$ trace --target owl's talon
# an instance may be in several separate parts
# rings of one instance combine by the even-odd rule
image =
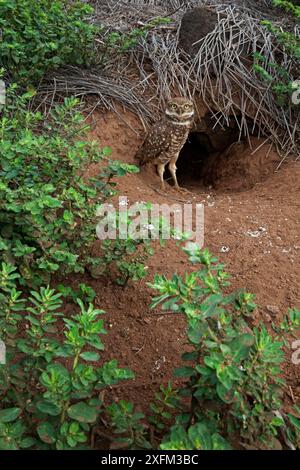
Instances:
[[[165,187],[163,189],[162,186],[156,187],[158,186],[150,185],[151,188],[156,192],[161,195],[165,196],[169,196],[169,195]]]
[[[183,188],[179,186],[175,186],[176,191],[177,191],[183,194],[191,194],[193,193],[185,188]]]

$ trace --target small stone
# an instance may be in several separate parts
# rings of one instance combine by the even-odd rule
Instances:
[[[280,314],[280,308],[275,305],[267,305],[266,307],[267,311],[274,315],[276,315]]]
[[[272,320],[271,316],[267,313],[265,314],[264,315],[264,320],[267,322],[271,322]]]

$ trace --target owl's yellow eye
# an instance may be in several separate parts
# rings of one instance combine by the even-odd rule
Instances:
[[[190,105],[186,104],[184,107],[185,110],[188,110],[190,107]]]
[[[175,110],[176,108],[177,110],[177,105],[176,104],[172,104],[171,107],[171,108]]]

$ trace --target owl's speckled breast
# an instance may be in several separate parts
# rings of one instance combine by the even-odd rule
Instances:
[[[169,125],[170,130],[169,131],[169,138],[170,144],[168,148],[167,152],[161,153],[157,160],[161,163],[168,163],[171,159],[178,158],[178,155],[185,143],[188,137],[191,126],[191,124],[188,124],[185,126],[174,124]]]

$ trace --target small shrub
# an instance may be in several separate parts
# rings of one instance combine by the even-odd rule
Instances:
[[[138,449],[150,449],[151,445],[147,439],[147,427],[143,422],[145,417],[143,413],[136,412],[132,403],[121,400],[117,403],[114,403],[107,408],[113,430],[116,435],[120,435],[123,437],[116,437],[116,443],[122,448],[126,447],[126,448],[131,450]]]
[[[277,58],[273,63],[265,56],[259,53],[254,53],[254,61],[253,68],[254,72],[260,76],[264,82],[268,83],[275,96],[278,105],[284,107],[288,107],[292,105],[291,96],[299,86],[296,81],[300,77],[292,75],[297,73],[299,68],[300,52],[300,40],[298,36],[292,32],[284,31],[266,19],[261,22],[267,29],[275,37],[280,49],[291,57],[294,63],[294,70],[288,72],[282,63]],[[289,12],[296,18],[300,18],[300,8],[291,2],[284,0],[273,0],[273,5],[280,7]],[[276,55],[280,57],[281,53]]]
[[[169,427],[173,420],[174,415],[180,408],[180,401],[177,390],[173,388],[173,387],[170,381],[167,386],[161,385],[159,391],[155,395],[155,402],[150,404],[150,409],[152,413],[149,418],[149,422],[153,425],[157,432],[161,434],[162,431],[166,431]]]
[[[273,4],[276,6],[280,7],[286,11],[292,13],[296,18],[300,18],[300,7],[294,4],[293,1],[283,0],[273,0]]]
[[[60,293],[63,298],[76,302],[78,298],[84,302],[91,303],[93,302],[96,296],[96,292],[89,286],[84,283],[81,283],[78,285],[78,289],[74,289],[69,286],[65,287],[62,283],[56,286],[56,290]]]
[[[83,272],[86,266],[98,263],[99,259],[90,256],[90,247],[96,239],[96,212],[97,206],[115,194],[115,177],[138,171],[135,166],[109,160],[110,148],[99,149],[98,143],[79,140],[89,126],[84,126],[82,114],[78,110],[78,101],[73,98],[66,98],[63,104],[53,107],[48,120],[43,120],[41,113],[26,110],[26,102],[32,93],[28,93],[20,97],[11,96],[8,100],[0,120],[0,260],[16,265],[22,275],[23,281],[31,284],[49,282],[51,273],[58,272]],[[85,170],[91,162],[104,162],[96,177],[88,179],[84,177]]]
[[[290,413],[288,413],[289,426],[287,426],[287,436],[291,443],[294,445],[295,449],[300,449],[300,406],[295,405],[292,409]]]
[[[284,425],[283,420],[274,413],[282,408],[282,397],[284,382],[281,377],[280,365],[284,358],[282,338],[273,337],[263,324],[254,328],[250,328],[251,315],[255,308],[253,295],[242,291],[225,295],[222,290],[229,285],[227,273],[223,269],[223,265],[206,250],[201,251],[195,243],[188,243],[184,250],[188,255],[191,262],[199,267],[182,277],[174,275],[169,281],[165,276],[157,275],[151,287],[158,291],[159,295],[153,299],[152,308],[162,303],[162,309],[184,314],[187,320],[190,351],[183,354],[182,359],[188,364],[179,368],[174,372],[177,377],[186,378],[186,383],[180,390],[183,411],[177,417],[175,423],[161,445],[161,449],[226,449],[236,434],[242,445],[260,448],[272,448],[278,435],[278,428]],[[295,311],[282,323],[285,330],[292,325],[299,327],[299,311]],[[190,406],[185,406],[188,398]]]
[[[116,271],[113,275],[119,285],[126,286],[130,278],[135,281],[145,278],[147,270],[145,263],[149,256],[153,255],[154,252],[151,246],[151,240],[146,238],[135,236],[130,236],[129,233],[127,238],[123,239],[117,234],[116,240],[107,239],[102,241],[102,250],[103,250],[99,264],[98,272],[109,275],[115,270]],[[132,220],[127,214],[126,221],[127,230],[129,229],[132,222]],[[117,226],[119,218],[117,213]]]
[[[30,291],[30,298],[24,298],[21,292],[17,290],[17,281],[20,276],[13,266],[3,263],[0,272],[0,325],[1,339],[5,342],[7,351],[6,364],[0,366],[0,450],[13,450],[31,447],[38,449],[57,449],[61,450],[88,447],[90,431],[97,422],[99,415],[105,412],[103,401],[98,397],[106,388],[117,383],[135,377],[129,369],[120,369],[115,359],[99,365],[100,355],[104,348],[101,337],[105,332],[102,317],[103,311],[94,308],[92,304],[85,306],[81,300],[77,300],[78,305],[71,316],[65,317],[61,310],[61,295],[48,287],[42,287],[37,291]],[[128,413],[124,411],[124,419],[121,410],[115,420],[120,427],[120,420],[127,419]]]
[[[78,2],[57,0],[53,1],[41,0],[34,2],[30,0],[1,0],[0,5],[0,28],[1,32],[0,51],[0,64],[13,80],[23,83],[32,83],[40,79],[49,69],[53,69],[66,64],[88,64],[92,57],[95,28],[86,22],[86,18],[93,10],[89,5]]]
[[[144,263],[145,263],[149,255],[153,255],[153,251],[150,245],[150,241],[141,238],[135,239],[130,239],[122,240],[118,238],[115,240],[104,240],[102,243],[103,254],[101,257],[99,264],[101,274],[107,274],[112,273],[111,269],[115,268],[117,273],[112,275],[116,278],[116,283],[125,287],[130,279],[136,281],[144,278],[147,273],[147,269]]]
[[[96,277],[103,275],[113,275],[119,285],[125,286],[130,279],[136,281],[144,278],[147,273],[147,269],[146,263],[149,257],[154,254],[152,243],[154,239],[159,241],[160,245],[164,245],[165,230],[167,236],[171,236],[175,237],[175,231],[169,228],[163,217],[159,214],[155,219],[151,214],[151,204],[147,203],[136,203],[132,208],[108,213],[107,206],[100,207],[99,220],[99,237],[106,236],[106,228],[111,229],[114,237],[104,239],[101,244],[102,250],[100,259],[98,265],[92,274]],[[177,238],[185,236],[185,234],[176,233]],[[152,223],[149,223],[150,218]]]

